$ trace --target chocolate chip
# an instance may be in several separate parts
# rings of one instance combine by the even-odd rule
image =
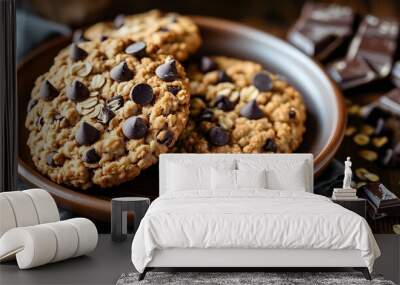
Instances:
[[[115,117],[115,113],[107,106],[103,106],[97,118],[97,122],[98,121],[103,124],[108,124],[108,123],[111,119]]]
[[[292,120],[296,118],[296,111],[294,109],[290,109],[288,114],[290,119],[292,119]]]
[[[181,89],[179,86],[167,86],[167,90],[174,95],[177,95]]]
[[[172,132],[168,130],[163,130],[165,131],[162,131],[158,134],[157,139],[158,142],[169,147],[171,146],[174,140],[174,136]]]
[[[209,132],[209,139],[212,144],[216,146],[221,146],[226,145],[229,141],[230,137],[228,132],[222,128],[220,127],[213,127]]]
[[[272,79],[266,74],[262,72],[260,72],[254,75],[252,82],[253,84],[260,92],[265,92],[271,90],[273,86],[272,81]]]
[[[71,101],[76,102],[80,102],[85,100],[90,96],[90,92],[86,86],[81,82],[78,80],[74,80],[76,81],[73,81],[72,85],[67,86],[66,95]]]
[[[40,116],[38,117],[37,117],[35,121],[35,125],[40,128],[44,125],[44,118]]]
[[[47,165],[51,166],[52,167],[56,167],[57,165],[55,161],[54,160],[54,156],[58,153],[55,151],[53,151],[49,153],[46,158]]]
[[[110,73],[111,78],[118,82],[122,82],[131,80],[133,78],[134,74],[132,70],[130,70],[126,62],[125,61],[120,63],[111,70]]]
[[[91,148],[85,152],[84,153],[82,159],[85,162],[89,164],[99,163],[98,162],[100,161],[101,157],[99,156],[94,148]]]
[[[142,105],[146,105],[152,102],[154,95],[153,90],[151,86],[145,83],[140,83],[142,84],[138,84],[132,88],[131,93],[130,95],[132,100],[136,103]]]
[[[104,41],[108,39],[108,36],[104,35],[101,35],[100,37],[100,41]]]
[[[214,117],[213,111],[210,109],[206,109],[202,111],[198,117],[198,120],[203,121],[212,121],[213,119],[213,115]]]
[[[138,58],[144,57],[146,54],[146,43],[144,42],[137,42],[130,45],[125,49],[125,53],[129,54]]]
[[[73,62],[77,62],[76,61],[82,60],[87,57],[88,53],[84,50],[80,48],[77,44],[73,43],[70,47],[70,57]]]
[[[108,101],[107,105],[112,111],[116,111],[121,108],[124,104],[124,101],[123,96],[119,95],[113,97]]]
[[[226,72],[222,70],[219,70],[218,73],[218,77],[217,81],[218,83],[227,82],[232,82],[232,80]]]
[[[76,43],[83,42],[87,41],[87,40],[84,36],[83,30],[79,29],[77,30],[73,33],[72,41]]]
[[[42,82],[40,90],[40,95],[42,99],[46,101],[50,101],[57,97],[59,93],[57,89],[47,80],[46,80]]]
[[[259,119],[264,117],[265,116],[262,110],[259,108],[255,99],[254,99],[250,101],[245,105],[245,106],[241,108],[240,113],[243,116],[249,119]]]
[[[115,17],[113,22],[113,26],[117,29],[121,28],[125,23],[125,19],[124,15],[120,14]]]
[[[212,71],[212,70],[216,70],[218,67],[217,63],[211,58],[206,56],[203,56],[200,61],[200,70],[204,73]]]
[[[139,117],[135,116],[129,118],[123,123],[122,130],[124,135],[129,139],[140,139],[144,137],[146,133],[148,128],[147,125],[143,119]]]
[[[165,27],[161,27],[157,30],[160,32],[168,32],[169,30],[169,28]]]
[[[266,141],[266,142],[263,147],[264,151],[269,152],[276,152],[277,150],[277,146],[274,140],[270,138],[269,137]]]
[[[163,64],[159,65],[156,69],[155,72],[158,77],[164,81],[170,82],[176,80],[178,77],[178,73],[176,68],[176,64],[175,60],[169,60]]]
[[[29,112],[37,105],[38,101],[37,99],[32,98],[29,102],[27,107],[27,111]]]
[[[96,142],[100,137],[100,132],[98,129],[86,122],[83,122],[78,129],[75,136],[76,140],[79,145],[90,145]]]
[[[235,104],[234,103],[230,101],[228,97],[223,95],[219,95],[216,97],[215,106],[218,108],[224,111],[230,111],[233,109],[234,109]]]

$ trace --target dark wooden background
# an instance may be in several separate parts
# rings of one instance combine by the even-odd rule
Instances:
[[[166,11],[174,11],[185,14],[199,14],[225,18],[241,22],[269,32],[285,39],[287,31],[296,20],[305,1],[287,0],[269,0],[219,1],[189,0],[184,1],[158,0],[138,1],[118,0],[22,0],[18,2],[19,6],[33,11],[48,19],[66,24],[73,28],[87,25],[100,20],[111,19],[119,13],[137,13],[157,8]],[[353,143],[351,138],[346,137],[340,148],[336,158],[342,162],[348,155],[352,156],[354,169],[364,167],[377,174],[381,177],[381,181],[400,198],[400,168],[386,168],[374,162],[368,162],[358,157],[357,153],[361,148]],[[314,2],[336,3],[352,7],[358,15],[371,14],[381,17],[396,19],[400,21],[400,0],[395,0],[341,0],[337,1],[316,1]],[[348,104],[358,104],[363,105],[374,100],[382,94],[394,87],[388,80],[378,85],[344,93]],[[378,221],[369,221],[375,233],[393,233],[392,224],[400,224],[400,218],[386,218]],[[363,123],[358,117],[348,116],[348,125],[360,127]]]

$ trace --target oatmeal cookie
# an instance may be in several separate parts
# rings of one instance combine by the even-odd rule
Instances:
[[[151,54],[155,53],[169,55],[173,55],[177,60],[182,61],[186,59],[200,47],[201,39],[198,28],[190,18],[174,13],[168,13],[164,14],[157,10],[153,10],[145,13],[133,15],[118,15],[113,22],[100,22],[90,27],[83,33],[83,37],[90,40],[101,40],[109,37],[116,38],[128,38],[138,43],[134,49],[135,51],[144,52]]]
[[[198,64],[189,65],[188,75],[190,80],[191,101],[190,106],[190,119],[176,146],[176,151],[202,153],[256,153],[267,152],[288,153],[292,152],[300,145],[305,128],[306,113],[304,104],[300,93],[279,76],[264,70],[261,65],[253,62],[219,56],[214,57],[204,57],[200,59]]]
[[[104,41],[83,42],[71,45],[58,54],[51,69],[36,80],[28,107],[28,112],[25,124],[30,133],[27,143],[30,149],[33,161],[39,171],[48,176],[57,183],[70,185],[84,189],[97,185],[101,187],[107,187],[119,184],[132,179],[145,169],[157,161],[159,154],[164,153],[171,149],[186,124],[189,114],[189,102],[188,81],[183,67],[171,57],[163,56],[134,56],[125,52],[131,41],[120,39],[109,39]]]

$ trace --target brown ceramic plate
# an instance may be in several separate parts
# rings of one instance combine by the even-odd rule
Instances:
[[[211,54],[219,54],[257,61],[263,64],[265,68],[282,75],[302,92],[308,110],[307,129],[304,140],[298,152],[309,152],[314,154],[315,174],[319,174],[333,157],[342,140],[346,121],[345,109],[341,93],[329,79],[320,66],[293,47],[281,40],[268,34],[242,25],[223,20],[204,17],[193,17],[201,30],[203,38],[203,52]],[[57,52],[69,43],[69,38],[58,38],[43,45],[28,55],[20,64],[18,70],[18,93],[19,115],[18,127],[19,137],[19,165],[18,169],[20,177],[30,185],[46,189],[51,193],[61,207],[68,209],[80,215],[100,220],[106,221],[110,219],[110,198],[121,196],[148,196],[152,198],[156,197],[158,192],[158,175],[157,166],[153,166],[131,182],[116,187],[105,189],[92,189],[85,191],[55,184],[37,171],[32,163],[29,150],[26,144],[28,133],[24,126],[27,105],[34,82],[37,77],[48,70]]]

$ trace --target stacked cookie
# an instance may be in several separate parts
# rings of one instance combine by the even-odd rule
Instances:
[[[163,14],[158,11],[151,11],[147,13],[130,16],[119,16],[112,22],[98,23],[74,38],[74,42],[57,55],[50,70],[36,80],[28,107],[26,126],[30,132],[28,142],[33,161],[39,171],[51,178],[54,182],[84,189],[94,186],[109,187],[134,179],[143,170],[156,163],[160,154],[172,151],[181,152],[234,152],[238,153],[281,152],[292,152],[300,145],[305,128],[305,108],[300,94],[280,77],[264,70],[261,65],[253,62],[219,56],[213,57],[189,58],[200,48],[201,40],[198,28],[189,18],[173,13]],[[187,73],[180,63],[185,60],[188,66]]]

